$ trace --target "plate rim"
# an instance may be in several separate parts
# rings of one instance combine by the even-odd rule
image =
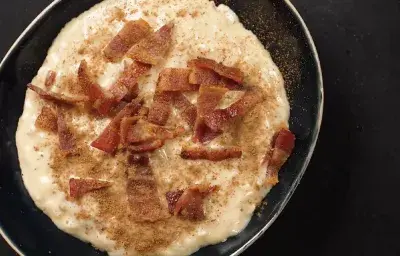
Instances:
[[[308,166],[314,152],[321,128],[324,108],[324,91],[322,69],[317,49],[312,36],[305,22],[295,7],[290,0],[282,0],[284,2],[295,17],[299,23],[308,43],[316,65],[317,86],[319,90],[319,98],[317,118],[313,131],[311,144],[307,155],[299,173],[290,188],[289,191],[283,200],[272,218],[265,224],[261,230],[238,249],[229,256],[237,256],[241,254],[263,235],[270,226],[274,223],[288,203],[299,184]],[[37,15],[23,31],[8,50],[0,63],[0,74],[9,58],[17,48],[20,43],[24,40],[36,23],[46,16],[49,12],[53,10],[56,5],[65,0],[53,0],[50,4]],[[25,255],[20,249],[8,236],[0,225],[0,234],[9,246],[18,254],[22,256]]]

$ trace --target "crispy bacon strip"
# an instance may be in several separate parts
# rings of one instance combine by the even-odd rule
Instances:
[[[52,107],[44,106],[41,111],[35,122],[35,126],[40,129],[50,132],[58,133],[56,132],[58,131],[57,124],[57,115],[56,111],[51,108]]]
[[[197,147],[195,148],[189,148],[183,149],[181,153],[181,157],[184,159],[193,160],[201,160],[218,161],[222,161],[228,159],[237,158],[241,158],[242,154],[242,150],[241,149],[237,147],[233,147],[218,149],[209,149],[201,147]]]
[[[224,65],[213,60],[199,57],[188,62],[188,66],[190,67],[194,67],[210,69],[214,71],[220,75],[224,77],[232,80],[236,82],[237,83],[242,84],[243,82],[244,76],[243,72],[239,69],[237,68],[224,66]]]
[[[120,125],[123,118],[132,116],[138,113],[142,105],[139,100],[134,100],[134,101],[126,105],[114,118],[105,129],[102,133],[96,140],[91,143],[91,146],[107,153],[114,153],[117,148],[120,142]]]
[[[195,132],[194,141],[197,142],[205,143],[213,139],[223,133],[219,130],[213,131],[205,124],[204,119],[208,114],[213,112],[225,94],[229,89],[218,87],[214,87],[203,85],[200,87],[198,101],[197,116],[195,128]]]
[[[139,78],[148,72],[152,67],[149,65],[138,62],[135,61],[126,68],[120,77],[115,84],[111,87],[110,91],[114,96],[117,102],[120,102],[123,98],[128,96],[132,98],[136,98],[138,94],[138,82]]]
[[[140,153],[153,152],[158,149],[164,146],[164,141],[159,139],[150,142],[146,142],[142,144],[138,145],[132,145],[128,147],[128,150],[132,153]]]
[[[179,215],[184,218],[193,221],[200,221],[205,219],[205,215],[203,207],[203,202],[206,197],[218,188],[214,186],[210,187],[206,186],[197,186],[192,188],[186,189],[176,202],[174,209],[174,215]],[[179,192],[175,195],[176,197]],[[170,201],[173,203],[175,201]]]
[[[148,118],[149,121],[155,124],[160,125],[162,126],[166,124],[168,120],[171,113],[171,108],[173,100],[174,95],[169,92],[156,92],[155,96],[154,97],[153,103],[149,111]]]
[[[59,139],[60,149],[66,152],[72,152],[74,149],[76,145],[76,140],[74,135],[66,123],[64,116],[61,109],[59,107],[58,109],[58,116],[57,121],[58,135]]]
[[[79,198],[88,193],[93,191],[102,189],[107,188],[111,186],[110,182],[91,179],[79,179],[71,178],[69,181],[70,192],[70,196],[73,198]]]
[[[272,153],[268,153],[264,161],[263,166],[266,170],[267,176],[266,183],[270,185],[275,185],[279,182],[278,177],[278,173],[291,154],[294,148],[295,144],[295,135],[291,131],[286,129],[281,129],[275,137],[273,142],[273,146]]]
[[[218,109],[208,114],[203,117],[205,123],[211,130],[216,132],[223,130],[228,123],[237,117],[243,116],[252,109],[258,104],[262,101],[262,98],[258,92],[254,91],[247,91],[242,98],[227,108],[225,109]]]
[[[164,209],[161,204],[160,199],[158,196],[158,192],[157,185],[154,179],[150,176],[146,175],[147,176],[140,177],[140,176],[132,178],[128,180],[127,188],[128,200],[133,219],[138,222],[155,222],[169,217],[167,212]]]
[[[121,144],[126,145],[128,144],[127,138],[131,128],[135,124],[139,121],[141,117],[140,116],[136,116],[134,117],[125,117],[121,120],[120,131]]]
[[[46,91],[32,84],[28,84],[28,88],[35,92],[43,99],[52,101],[59,104],[67,104],[72,105],[78,103],[84,102],[88,102],[89,98],[86,96],[74,96],[72,97],[61,94],[55,93],[50,91]]]
[[[45,87],[48,88],[52,87],[55,84],[57,73],[51,70],[49,70],[46,77],[45,82]]]
[[[189,83],[189,75],[191,71],[190,69],[180,68],[166,68],[160,73],[157,88],[160,91],[196,91],[198,90],[198,86]]]
[[[193,67],[191,72],[189,76],[189,83],[199,85],[208,85],[224,87],[231,90],[239,90],[243,89],[243,86],[233,81],[233,80],[221,77],[220,75],[213,70],[205,68],[203,68]]]
[[[117,62],[122,59],[122,58],[129,50],[132,46],[147,36],[151,33],[151,27],[144,19],[140,19],[135,21],[128,21],[124,26],[105,48],[103,52],[105,56],[113,62]]]
[[[174,26],[173,22],[165,25],[155,32],[151,34],[147,37],[134,46],[128,51],[127,56],[130,58],[140,62],[149,64],[154,65],[158,64],[164,57],[170,48],[172,39],[172,30]]]
[[[190,102],[182,93],[177,92],[174,96],[174,106],[179,110],[182,117],[185,122],[192,128],[194,128],[197,116],[197,107]]]

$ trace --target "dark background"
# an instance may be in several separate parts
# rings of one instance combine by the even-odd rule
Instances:
[[[288,255],[293,253],[304,255],[400,255],[400,181],[400,148],[398,134],[400,102],[400,0],[292,0],[308,25],[316,43],[322,64],[325,87],[325,109],[321,135],[312,161],[299,187],[283,213],[265,235],[243,255],[277,254]],[[0,56],[4,56],[8,49],[23,30],[51,0],[0,0]],[[7,256],[15,253],[0,239],[0,256]]]

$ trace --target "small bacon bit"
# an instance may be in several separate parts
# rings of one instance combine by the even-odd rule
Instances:
[[[174,97],[174,103],[175,107],[179,110],[182,117],[185,122],[192,128],[196,125],[195,124],[197,116],[197,107],[190,102],[182,93],[177,93]]]
[[[204,85],[217,86],[224,87],[230,90],[240,90],[244,87],[230,79],[224,78],[214,71],[210,69],[193,67],[190,75],[189,76],[189,83],[199,85]]]
[[[166,195],[166,199],[168,203],[168,208],[170,213],[173,214],[174,214],[174,209],[175,211],[176,204],[184,192],[183,190],[177,190],[179,191],[175,191],[167,192]]]
[[[138,120],[135,125],[132,126],[128,131],[126,140],[128,143],[132,143],[134,144],[152,141],[157,140],[161,140],[166,141],[164,140],[172,139],[176,136],[175,132],[168,129],[148,122],[144,120]]]
[[[134,62],[125,69],[120,77],[117,81],[111,88],[110,90],[116,99],[117,102],[120,102],[123,98],[128,96],[132,98],[137,97],[138,93],[138,79],[150,70],[152,66],[138,62]]]
[[[98,190],[112,186],[110,182],[91,179],[79,179],[71,178],[69,181],[70,192],[70,196],[73,198],[79,198],[88,193],[93,191]]]
[[[171,46],[172,32],[174,25],[173,23],[168,23],[170,24],[165,25],[158,30],[147,37],[134,46],[128,51],[127,56],[130,58],[140,62],[149,64],[154,65],[158,64],[164,57]]]
[[[124,26],[105,48],[103,52],[105,56],[113,62],[117,62],[122,59],[122,58],[129,50],[133,45],[137,43],[151,33],[151,27],[144,19],[140,19],[135,21],[128,21]]]
[[[173,94],[172,94],[168,92],[156,92],[155,96],[154,97],[153,103],[149,111],[148,118],[149,121],[155,124],[160,125],[162,126],[166,124],[168,120],[171,113],[171,107],[173,100]]]
[[[148,167],[150,162],[150,160],[148,156],[146,155],[142,155],[130,154],[128,157],[128,163],[131,165],[146,167]]]
[[[105,97],[101,99],[96,100],[93,105],[94,108],[97,109],[97,110],[99,114],[104,116],[109,115],[112,110],[112,108],[116,105],[116,101],[113,97],[106,94],[105,93]]]
[[[278,177],[278,173],[287,160],[291,154],[295,145],[295,135],[290,131],[286,129],[282,129],[275,137],[273,144],[272,154],[268,153],[264,161],[263,166],[266,170],[267,176],[266,183],[269,185],[276,185],[279,181]]]
[[[212,112],[204,117],[204,121],[209,128],[213,131],[219,131],[223,130],[228,123],[235,118],[239,116],[243,116],[252,109],[263,100],[260,94],[255,91],[247,91],[242,98],[227,108],[225,109],[219,109]]]
[[[48,88],[52,87],[55,83],[57,74],[55,74],[57,73],[51,70],[49,70],[46,77],[45,82],[45,87]]]
[[[104,98],[104,94],[100,86],[96,83],[92,79],[88,70],[88,66],[86,61],[82,60],[79,66],[78,71],[78,81],[85,95],[89,97],[90,101],[94,102],[96,100]]]
[[[174,216],[179,214],[184,218],[188,219],[192,221],[200,221],[205,219],[205,215],[203,207],[203,201],[209,194],[213,192],[217,189],[215,186],[211,187],[201,186],[197,186],[192,188],[186,189],[184,193],[180,196],[175,205],[174,210]]]
[[[220,149],[208,149],[200,147],[196,147],[198,148],[191,148],[183,149],[181,153],[181,157],[184,159],[193,160],[201,160],[218,161],[222,161],[228,159],[237,158],[241,158],[242,154],[242,150],[241,149],[236,147],[232,147]]]
[[[35,92],[43,99],[52,101],[59,104],[70,104],[70,105],[83,102],[88,102],[89,98],[85,96],[76,96],[72,97],[64,95],[65,94],[60,94],[49,91],[45,91],[39,87],[36,86],[32,84],[28,84],[28,88]]]
[[[44,106],[41,111],[41,112],[37,118],[35,124],[36,127],[45,131],[57,133],[58,130],[57,125],[57,115],[55,111],[50,107],[46,106]]]
[[[219,136],[224,132],[220,131],[213,131],[203,122],[198,121],[200,122],[196,125],[195,133],[193,139],[193,141],[197,143],[198,142],[204,144],[213,140]]]
[[[131,116],[137,113],[140,109],[142,104],[141,105],[140,101],[135,100],[124,107],[114,118],[105,129],[102,133],[95,141],[91,143],[91,146],[107,153],[114,153],[117,148],[120,142],[120,125],[123,118]]]
[[[196,91],[198,90],[198,86],[189,83],[189,75],[191,71],[190,69],[178,68],[166,68],[160,73],[157,88],[160,91]]]
[[[157,185],[154,179],[147,177],[136,177],[128,180],[127,188],[128,200],[132,214],[133,219],[138,222],[155,222],[169,217],[167,212],[162,207],[158,193]]]
[[[131,153],[139,153],[152,152],[164,146],[164,141],[162,140],[155,140],[153,141],[144,143],[144,144],[137,145],[133,146],[129,146],[128,149]]]
[[[236,82],[240,84],[242,84],[243,83],[244,75],[242,71],[240,69],[231,67],[224,66],[224,65],[213,60],[199,57],[188,62],[188,66],[191,67],[205,68],[213,70],[220,75],[229,79],[231,79]]]
[[[58,134],[60,146],[60,149],[67,152],[72,152],[76,146],[76,142],[75,137],[67,125],[63,115],[62,111],[59,107],[58,110],[58,118],[57,120]]]
[[[120,129],[120,134],[121,142],[123,145],[127,145],[128,144],[127,139],[131,127],[139,121],[141,117],[137,116],[135,117],[125,117],[121,120]]]

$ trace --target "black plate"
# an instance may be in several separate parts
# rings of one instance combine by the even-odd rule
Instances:
[[[298,137],[293,155],[280,173],[280,182],[267,197],[268,205],[257,211],[247,228],[237,236],[229,239],[226,242],[200,249],[195,255],[238,255],[250,245],[273,223],[288,201],[299,182],[311,157],[317,138],[322,117],[323,99],[322,76],[316,51],[310,35],[299,15],[289,1],[275,0],[216,0],[217,4],[224,3],[231,7],[248,29],[252,30],[269,50],[284,76],[291,105],[291,116],[290,121],[291,129]],[[34,204],[23,185],[18,160],[15,138],[18,119],[22,113],[26,86],[36,74],[45,59],[46,53],[53,40],[67,22],[100,1],[96,0],[59,0],[54,2],[38,16],[17,41],[0,65],[0,167],[0,202],[2,206],[0,212],[0,231],[13,248],[21,254],[32,255],[98,255],[102,254],[86,244],[59,230]]]

